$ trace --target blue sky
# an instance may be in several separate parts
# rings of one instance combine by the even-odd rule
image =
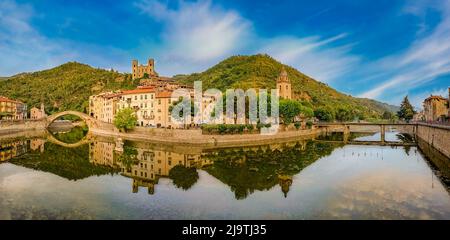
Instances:
[[[40,70],[56,66],[68,61],[76,61],[107,69],[113,68],[123,72],[130,72],[130,60],[135,58],[143,62],[149,57],[155,58],[158,72],[165,76],[202,71],[231,55],[265,53],[343,92],[356,96],[372,98],[394,104],[399,104],[403,96],[408,95],[415,106],[420,106],[423,99],[431,94],[440,94],[447,97],[450,84],[450,0],[428,1],[421,0],[339,1],[302,1],[294,0],[258,1],[227,0],[221,1],[168,1],[160,0],[110,1],[62,1],[42,0],[36,1],[0,0],[0,76],[9,76],[20,72]]]

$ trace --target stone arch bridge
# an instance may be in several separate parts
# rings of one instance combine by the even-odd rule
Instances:
[[[47,117],[46,120],[46,128],[48,128],[54,121],[60,117],[68,115],[73,115],[78,117],[82,119],[86,124],[89,128],[97,127],[99,123],[96,119],[84,113],[83,113],[76,111],[65,111],[57,113],[56,113]]]

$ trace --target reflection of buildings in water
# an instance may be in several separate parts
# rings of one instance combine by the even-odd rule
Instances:
[[[36,151],[38,150],[42,153],[44,152],[45,148],[45,140],[43,139],[32,139],[30,142],[30,148],[32,151]]]
[[[18,156],[25,154],[28,150],[28,140],[17,140],[19,141],[10,142],[0,143],[0,162],[6,161]]]
[[[154,194],[154,185],[158,183],[160,177],[168,177],[170,170],[175,166],[180,165],[187,167],[201,168],[212,163],[210,160],[202,160],[201,155],[197,154],[185,154],[167,151],[136,148],[137,152],[137,163],[128,168],[124,166],[121,167],[122,175],[133,178],[133,191],[134,193],[138,192],[138,187],[144,187],[148,188],[148,194]]]
[[[114,158],[114,151],[115,145],[114,143],[106,142],[92,142],[91,144],[90,142],[89,153],[89,161],[94,164],[108,166],[112,167],[116,167],[117,165]]]
[[[95,164],[111,166],[119,168],[122,175],[133,179],[132,188],[132,192],[134,193],[138,192],[138,187],[143,187],[148,188],[148,194],[154,194],[154,185],[157,184],[160,177],[168,177],[170,171],[174,166],[181,165],[187,167],[201,168],[212,163],[212,161],[207,159],[202,159],[201,154],[186,154],[160,150],[147,149],[136,147],[137,154],[135,162],[129,166],[127,166],[117,159],[120,157],[120,153],[115,154],[115,143],[109,142],[92,142],[89,149],[90,162]]]
[[[293,181],[292,176],[282,175],[281,174],[278,178],[279,180],[279,184],[283,193],[285,198],[287,197],[287,193],[289,192],[290,186],[291,186]]]

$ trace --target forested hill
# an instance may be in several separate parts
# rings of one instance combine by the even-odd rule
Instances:
[[[324,107],[335,109],[343,108],[351,110],[354,114],[366,118],[370,117],[380,118],[385,111],[396,111],[396,107],[370,99],[356,98],[339,92],[325,84],[311,78],[291,67],[282,64],[267,55],[254,55],[252,56],[233,56],[219,63],[213,67],[201,73],[196,73],[189,75],[178,75],[173,78],[181,83],[191,84],[196,80],[203,80],[203,89],[212,88],[218,88],[222,90],[229,88],[263,88],[272,89],[276,87],[276,80],[283,65],[284,66],[292,83],[294,94],[308,97],[313,108]],[[0,79],[0,95],[20,100],[28,104],[29,108],[40,105],[41,100],[45,103],[46,109],[50,113],[68,110],[87,111],[89,96],[104,91],[135,88],[140,80],[132,80],[131,74],[122,74],[115,71],[94,68],[88,65],[75,62],[70,62],[51,69],[30,73],[23,73],[10,77]]]
[[[20,100],[28,104],[29,108],[35,106],[39,106],[41,101],[45,102],[46,109],[49,113],[67,110],[75,110],[83,112],[87,109],[89,96],[104,91],[111,90],[133,88],[138,84],[131,80],[131,75],[118,73],[117,72],[94,68],[87,65],[75,62],[70,62],[48,70],[46,70],[30,73],[24,73],[20,74],[0,80],[0,95]]]
[[[369,99],[357,98],[341,93],[325,84],[309,77],[292,67],[284,65],[267,55],[258,54],[250,56],[234,56],[227,59],[201,73],[196,73],[188,75],[178,75],[173,77],[180,83],[191,84],[195,81],[202,81],[204,90],[208,88],[217,88],[221,90],[225,90],[229,88],[240,88],[244,89],[253,88],[259,88],[274,89],[276,86],[276,79],[279,75],[283,65],[284,66],[292,83],[292,88],[295,94],[298,95],[310,97],[310,101],[314,108],[321,107],[327,107],[333,109],[344,108],[353,111],[359,116],[367,118],[372,117],[379,118],[386,111],[395,112],[397,107]]]

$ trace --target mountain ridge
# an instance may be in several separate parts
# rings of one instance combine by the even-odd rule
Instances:
[[[356,98],[336,90],[324,83],[317,81],[294,68],[280,63],[268,55],[259,54],[248,56],[231,56],[203,72],[186,75],[176,75],[172,78],[180,83],[191,84],[196,80],[202,80],[204,89],[215,87],[222,90],[229,88],[267,88],[275,89],[276,79],[280,73],[280,69],[284,66],[292,83],[293,91],[297,94],[305,94],[311,98],[310,101],[314,109],[323,106],[332,108],[343,107],[354,110],[366,118],[380,118],[384,111],[394,112],[397,107],[370,99]],[[89,96],[105,91],[136,88],[140,80],[132,80],[131,74],[118,72],[92,67],[86,64],[75,62],[68,62],[53,68],[34,72],[17,74],[11,77],[7,77],[0,80],[0,94],[11,98],[20,100],[28,104],[30,108],[34,106],[39,106],[42,100],[45,104],[46,108],[49,113],[67,110],[87,111]]]
[[[195,81],[202,81],[203,89],[216,88],[223,91],[229,88],[239,88],[243,89],[254,88],[276,89],[276,80],[283,66],[286,70],[291,81],[293,92],[298,95],[300,94],[310,96],[313,107],[322,107],[336,108],[340,107],[355,110],[361,117],[370,118],[380,118],[385,111],[393,112],[397,111],[398,107],[371,99],[354,97],[350,95],[340,92],[326,84],[309,77],[293,67],[283,64],[266,54],[258,54],[249,56],[241,55],[233,56],[226,59],[206,70],[200,73],[195,73],[187,75],[175,75],[174,79],[179,82],[185,84],[191,84]]]

